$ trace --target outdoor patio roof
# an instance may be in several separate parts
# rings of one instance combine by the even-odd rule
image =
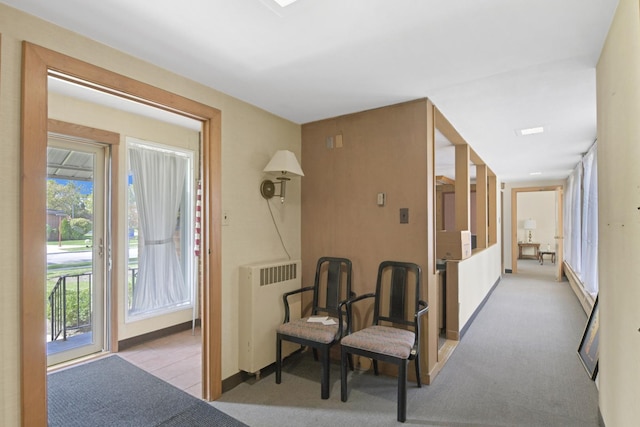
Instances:
[[[53,179],[61,179],[87,181],[93,180],[93,156],[89,153],[81,152],[63,148],[49,146],[47,149],[47,170],[48,178]]]

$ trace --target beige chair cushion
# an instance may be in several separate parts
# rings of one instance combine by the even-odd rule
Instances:
[[[403,359],[408,359],[415,340],[415,334],[411,331],[386,326],[374,325],[346,336],[341,340],[341,344],[346,346],[365,350]]]
[[[308,317],[295,320],[281,325],[277,328],[277,332],[283,334],[297,337],[321,343],[330,343],[334,341],[338,333],[338,319],[332,319],[337,323],[334,325],[323,325],[322,323],[314,322],[307,322]]]

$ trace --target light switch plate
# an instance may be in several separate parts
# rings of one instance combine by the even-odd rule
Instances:
[[[403,224],[408,224],[409,222],[409,209],[407,208],[400,208],[400,223]]]

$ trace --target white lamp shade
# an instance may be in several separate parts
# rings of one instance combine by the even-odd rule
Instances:
[[[294,153],[288,150],[279,150],[274,155],[264,169],[263,172],[280,172],[283,174],[291,174],[301,176],[305,176]]]
[[[536,228],[536,221],[532,219],[528,219],[524,221],[524,229],[529,230],[535,230]]]

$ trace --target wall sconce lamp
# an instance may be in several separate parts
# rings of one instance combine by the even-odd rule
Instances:
[[[532,219],[528,219],[524,221],[524,229],[529,231],[528,232],[528,243],[532,243],[532,230],[536,230],[536,221]]]
[[[290,180],[289,175],[304,176],[304,174],[294,153],[287,150],[279,150],[274,155],[264,169],[263,172],[280,172],[281,176],[277,177],[277,183],[267,179],[262,181],[260,188],[261,195],[266,199],[269,199],[275,196],[279,196],[281,200],[284,204],[286,186],[286,182]],[[275,194],[275,185],[280,184],[280,194]]]

